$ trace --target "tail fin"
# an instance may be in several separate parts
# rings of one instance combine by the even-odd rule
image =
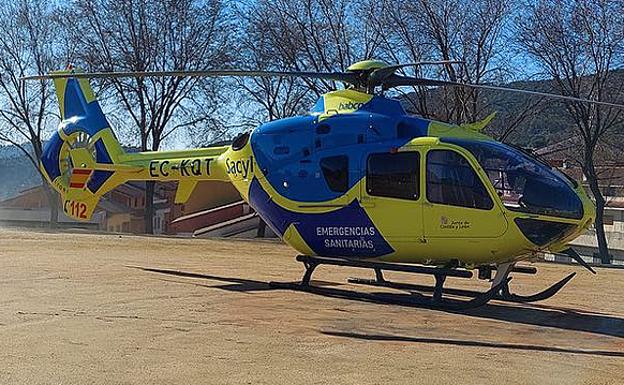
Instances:
[[[87,80],[80,80],[73,78],[60,78],[54,80],[62,119],[57,132],[51,137],[44,148],[40,165],[41,170],[48,180],[62,196],[62,208],[67,215],[76,219],[87,220],[92,215],[100,196],[120,183],[113,180],[114,170],[97,169],[96,164],[113,166],[124,152],[111,129]],[[62,71],[61,73],[68,73],[71,71]]]
[[[40,169],[47,179],[62,197],[62,208],[66,215],[78,220],[88,220],[92,215],[102,195],[128,180],[181,180],[176,201],[186,200],[198,180],[229,180],[222,165],[217,165],[216,158],[230,147],[217,147],[185,151],[126,153],[120,145],[107,120],[87,80],[71,78],[58,78],[54,80],[62,119],[58,129],[45,145],[40,164]],[[62,71],[56,73],[71,73],[71,71]]]

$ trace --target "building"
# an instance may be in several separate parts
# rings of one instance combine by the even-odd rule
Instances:
[[[22,191],[18,195],[0,202],[0,224],[6,226],[37,227],[48,227],[50,222],[51,212],[46,194],[42,186],[37,186]],[[58,217],[58,226],[89,229],[96,230],[103,228],[104,216],[102,212],[96,212],[91,219],[85,222],[78,222],[64,215],[61,209],[59,210]]]
[[[606,201],[604,216],[605,231],[613,264],[624,265],[624,160],[617,151],[612,151],[603,145],[596,153],[600,155],[595,159],[600,188]],[[590,196],[592,195],[586,184],[587,180],[578,161],[579,151],[582,146],[575,137],[543,148],[535,151],[536,155],[561,171],[584,185]],[[597,253],[598,249],[594,225],[584,234],[570,244],[589,262],[600,263]],[[567,259],[567,257],[552,256],[548,259]]]
[[[113,232],[123,232],[140,234],[145,232],[143,214],[145,206],[145,183],[137,183],[131,182],[120,186],[102,197],[91,219],[87,221],[76,221],[66,216],[59,209],[58,223],[59,227],[67,227],[80,228]],[[6,225],[30,227],[48,227],[51,213],[47,197],[41,185],[23,191],[18,195],[0,202],[0,223]],[[166,233],[168,223],[173,219],[172,215],[175,211],[171,190],[175,191],[175,183],[171,184],[158,184],[155,189],[154,204],[154,230],[156,234]]]
[[[185,235],[190,235],[198,237],[244,237],[248,238],[259,237],[272,237],[276,236],[264,223],[248,204],[243,201],[238,191],[228,182],[208,181],[206,182],[199,182],[189,200],[179,208],[174,219],[170,222],[168,230],[170,234]]]
[[[105,214],[105,224],[104,230],[111,232],[124,232],[138,234],[145,233],[144,211],[145,209],[145,182],[129,182],[117,187],[113,190],[103,196],[98,205],[97,211],[102,210]],[[167,225],[171,220],[176,211],[173,196],[170,192],[175,189],[175,183],[159,183],[155,185],[155,190],[153,204],[154,213],[153,220],[153,230],[154,234],[160,234],[167,233]]]
[[[231,183],[215,181],[198,183],[189,200],[183,204],[175,204],[177,182],[155,183],[153,227],[154,234],[165,234],[208,237],[236,237],[275,236],[243,200]],[[101,198],[92,218],[85,222],[79,222],[69,218],[59,211],[59,226],[115,232],[140,234],[145,233],[144,219],[145,203],[145,182],[129,182],[115,188]],[[0,224],[30,227],[45,227],[49,226],[50,210],[43,186],[38,186],[23,191],[17,196],[0,202]]]

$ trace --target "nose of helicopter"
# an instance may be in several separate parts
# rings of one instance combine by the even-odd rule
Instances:
[[[558,194],[554,191],[541,191],[539,195],[545,197],[544,201],[553,199],[557,201],[565,199],[569,202],[575,202],[569,207],[574,207],[573,211],[546,212],[537,214],[523,213],[516,214],[514,221],[517,227],[526,239],[530,241],[535,251],[546,250],[557,253],[569,248],[569,243],[581,235],[594,223],[596,215],[596,207],[583,188],[575,182],[574,187],[570,185],[569,194],[564,195]],[[528,196],[532,201],[537,198],[533,195]]]
[[[583,217],[579,222],[577,226],[576,237],[586,231],[594,222],[596,217],[596,206],[594,202],[587,194],[582,186],[579,186],[576,191],[583,205]]]
[[[588,195],[583,187],[579,185],[575,190],[576,193],[582,204],[583,210],[583,214],[581,218],[575,221],[574,227],[569,231],[564,234],[553,244],[549,248],[549,250],[556,252],[569,247],[568,243],[584,233],[595,221],[596,215],[596,206],[592,199]]]

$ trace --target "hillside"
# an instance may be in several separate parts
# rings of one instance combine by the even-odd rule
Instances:
[[[16,195],[21,191],[40,184],[41,180],[38,172],[35,168],[30,160],[19,149],[14,146],[0,146],[0,201]]]
[[[520,118],[523,114],[527,115],[517,126],[513,133],[507,137],[507,141],[524,147],[538,148],[553,144],[574,135],[574,124],[569,115],[563,102],[551,99],[543,99],[538,105],[533,104],[538,101],[539,97],[510,92],[481,90],[480,95],[480,105],[484,107],[480,115],[481,119],[496,110],[496,117],[487,129],[489,134],[498,137],[500,133],[504,132]],[[541,80],[539,81],[525,81],[508,83],[502,86],[511,88],[554,93],[551,80]],[[444,103],[441,89],[432,89],[427,95],[428,108],[434,117],[444,115],[440,106]],[[612,83],[620,85],[624,83],[624,70],[618,70],[613,73]],[[415,97],[413,92],[404,96],[402,102],[406,110],[416,113],[408,99]]]

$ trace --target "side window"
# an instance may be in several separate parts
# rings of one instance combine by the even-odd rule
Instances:
[[[348,172],[349,166],[348,157],[343,155],[338,156],[334,156],[322,158],[320,161],[320,166],[325,180],[330,190],[337,192],[347,192],[349,185],[349,177]]]
[[[368,157],[367,166],[367,174],[366,181],[367,191],[369,195],[414,200],[419,199],[419,166],[420,164],[418,152],[401,152],[397,153],[386,153],[372,154]]]
[[[492,209],[493,203],[485,187],[476,173],[466,159],[458,153],[450,150],[433,150],[428,152],[427,157],[427,198],[430,202],[448,205],[482,209]]]

